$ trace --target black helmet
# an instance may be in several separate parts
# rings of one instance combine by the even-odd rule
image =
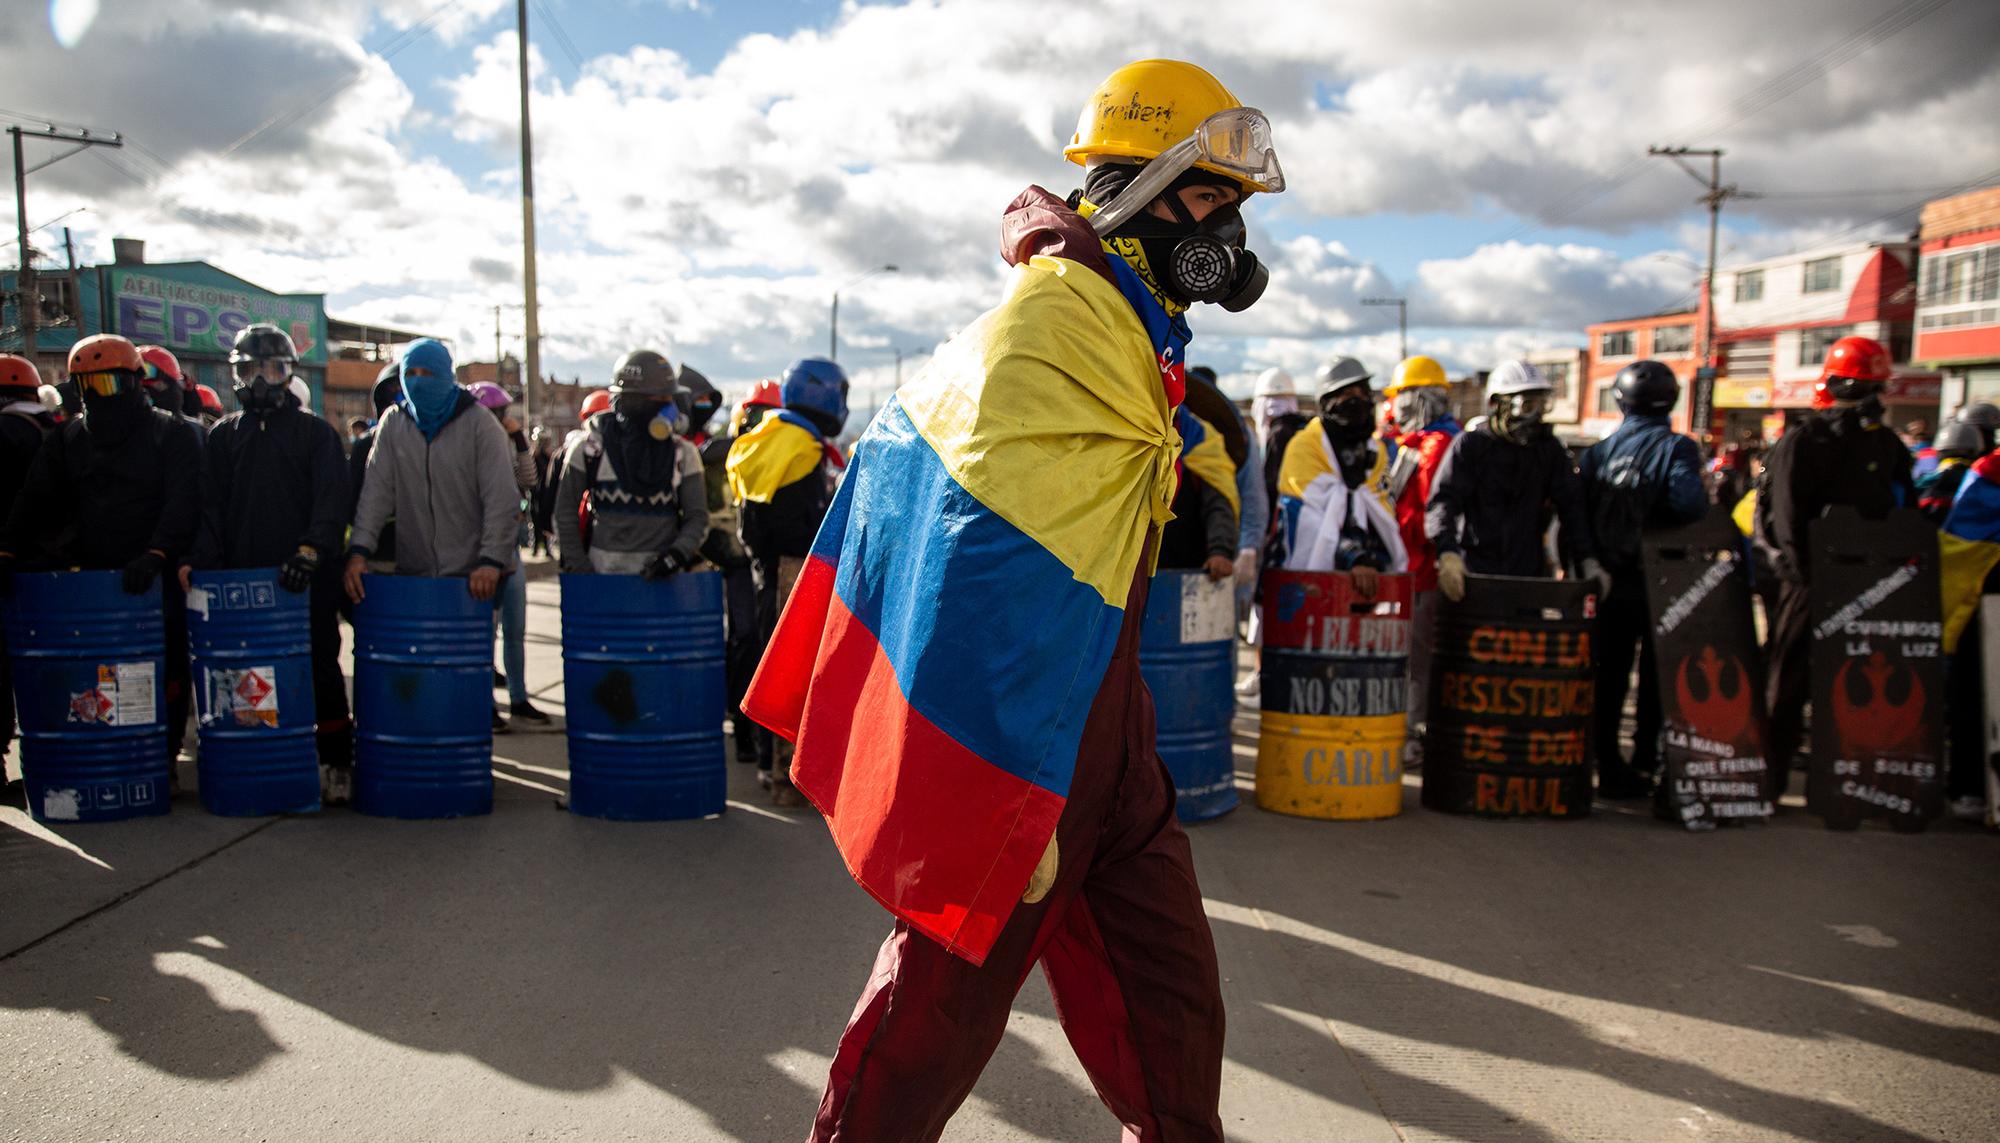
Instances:
[[[623,396],[640,396],[657,400],[677,400],[681,391],[674,368],[661,353],[647,349],[629,351],[616,363],[609,392],[614,401]]]
[[[1625,414],[1657,414],[1670,412],[1677,404],[1680,394],[1680,381],[1670,368],[1658,361],[1648,359],[1634,362],[1620,370],[1613,383],[1613,393],[1620,411]]]
[[[1996,432],[2000,432],[2000,408],[1984,400],[1959,408],[1952,420],[1974,425],[1981,432],[1983,447],[1982,452],[1991,450],[1994,446]]]
[[[1978,425],[1962,420],[1948,421],[1939,431],[1934,441],[1934,449],[1940,456],[1970,458],[1980,456],[1986,451],[1984,434]]]
[[[289,335],[275,325],[267,323],[246,325],[235,337],[229,359],[232,363],[249,360],[266,359],[279,359],[296,362],[297,356],[296,349]]]

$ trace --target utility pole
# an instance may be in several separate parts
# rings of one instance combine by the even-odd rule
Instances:
[[[115,133],[107,137],[95,134],[86,128],[62,128],[47,123],[42,131],[15,125],[7,129],[12,138],[20,267],[17,275],[16,296],[17,313],[22,333],[23,355],[32,362],[37,352],[36,338],[40,302],[29,239],[25,201],[25,176],[92,146],[122,147],[122,136]],[[30,168],[24,164],[23,138],[35,138],[75,144],[72,148]]]
[[[1704,443],[1711,438],[1714,379],[1717,373],[1715,359],[1715,314],[1714,277],[1716,267],[1720,208],[1727,199],[1753,197],[1733,185],[1721,185],[1719,173],[1720,159],[1725,152],[1721,148],[1695,149],[1684,146],[1667,147],[1649,146],[1647,155],[1668,158],[1704,188],[1704,193],[1697,201],[1705,205],[1709,213],[1709,232],[1703,282],[1703,313],[1697,357],[1699,363],[1690,403],[1690,427]],[[1710,170],[1706,177],[1684,160],[1688,157],[1708,157]]]
[[[1407,299],[1399,297],[1378,297],[1360,299],[1363,306],[1383,306],[1394,305],[1398,310],[1399,334],[1399,362],[1407,358]]]
[[[869,270],[850,279],[833,293],[830,312],[829,360],[837,362],[838,346],[838,311],[840,292],[877,273],[898,273],[898,267],[893,264],[886,264]]]
[[[77,267],[71,229],[65,225],[63,231],[67,268],[68,290],[68,307],[73,328],[78,338],[82,338],[81,311]]]
[[[524,250],[525,324],[525,359],[522,383],[524,424],[533,422],[533,386],[539,378],[539,329],[531,134],[528,17],[528,0],[517,0],[517,29],[520,100],[520,128]],[[496,352],[496,376],[499,359]]]

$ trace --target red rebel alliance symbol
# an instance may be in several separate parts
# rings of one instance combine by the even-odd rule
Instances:
[[[1834,679],[1832,701],[1834,724],[1848,752],[1886,754],[1913,744],[1921,735],[1926,704],[1924,688],[1916,672],[1906,662],[1892,662],[1879,650],[1865,660],[1849,659],[1843,662]]]
[[[1738,659],[1722,659],[1713,646],[1704,646],[1699,653],[1684,657],[1675,674],[1675,696],[1681,717],[1702,736],[1733,744],[1742,744],[1744,732],[1751,722],[1752,706],[1748,675]]]

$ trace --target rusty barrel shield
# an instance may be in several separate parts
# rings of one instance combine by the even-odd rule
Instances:
[[[1430,809],[1497,817],[1582,817],[1589,813],[1592,792],[1589,724],[1595,693],[1591,638],[1596,608],[1595,587],[1580,581],[1470,575],[1465,600],[1455,603],[1441,597],[1436,623],[1421,801]]]
[[[1256,788],[1257,804],[1265,810],[1320,819],[1375,819],[1398,815],[1402,802],[1402,765],[1407,713],[1407,670],[1413,601],[1412,580],[1406,575],[1383,576],[1375,599],[1359,599],[1345,573],[1274,571],[1264,576],[1261,712]]]
[[[1664,732],[1664,773],[1655,803],[1660,817],[1695,828],[1703,822],[1759,821],[1771,815],[1765,747],[1767,726],[1761,658],[1755,641],[1748,570],[1740,532],[1724,509],[1716,508],[1708,517],[1684,527],[1647,532],[1641,543]]]
[[[1849,508],[1838,506],[1810,524],[1811,598],[1812,751],[1807,794],[1809,808],[1834,828],[1852,828],[1868,817],[1884,817],[1897,829],[1919,830],[1942,811],[1944,798],[1943,749],[1945,687],[1937,532],[1917,511],[1901,508],[1878,520],[1867,520]]]

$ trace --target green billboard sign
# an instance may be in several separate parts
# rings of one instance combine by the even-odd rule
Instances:
[[[157,344],[198,355],[228,353],[236,333],[249,324],[269,323],[289,333],[303,364],[325,363],[327,329],[322,294],[279,295],[266,292],[200,263],[138,271],[112,268],[109,275],[117,332],[137,342]]]

